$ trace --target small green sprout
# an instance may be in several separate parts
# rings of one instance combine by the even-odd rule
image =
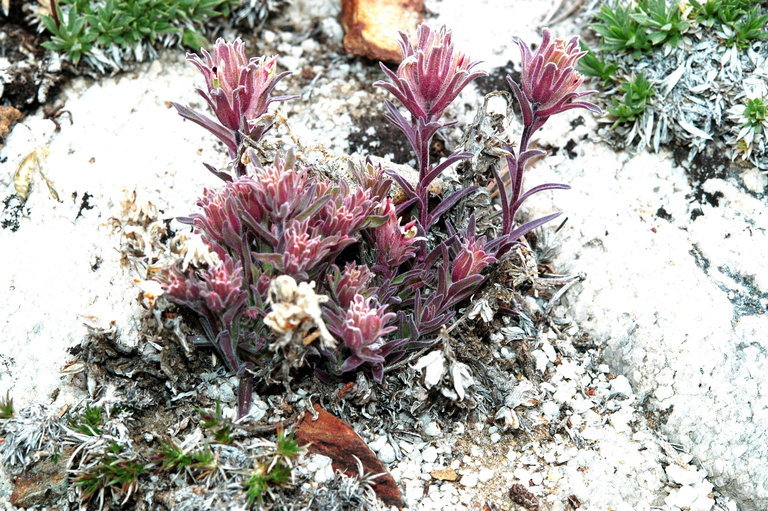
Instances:
[[[672,46],[677,46],[681,40],[683,35],[688,29],[690,24],[682,18],[678,0],[674,0],[667,5],[667,0],[639,0],[638,5],[639,12],[632,13],[631,17],[646,29],[646,33],[651,44],[656,45],[668,44]]]
[[[161,35],[178,34],[182,44],[195,51],[208,43],[202,32],[208,19],[228,15],[231,9],[240,3],[236,0],[106,0],[101,2],[86,0],[59,0],[54,2],[55,16],[42,16],[43,25],[53,37],[42,45],[47,49],[67,54],[75,64],[96,45],[103,48],[118,47],[129,51],[145,41],[154,45]]]
[[[94,42],[97,38],[97,34],[86,30],[86,19],[79,13],[76,5],[71,8],[68,12],[66,18],[64,18],[57,3],[56,8],[58,12],[58,19],[65,20],[61,23],[57,24],[52,17],[43,16],[42,20],[45,27],[52,35],[51,40],[42,43],[43,47],[50,50],[68,54],[73,63],[77,64],[85,53],[91,50]]]
[[[5,398],[0,398],[0,419],[11,419],[14,415],[15,412],[13,404],[13,400],[10,396],[9,390],[6,394]]]
[[[277,440],[275,450],[275,455],[285,459],[295,459],[302,453],[303,449],[295,438],[294,432],[286,434],[283,430],[278,430],[277,435]]]
[[[650,99],[655,93],[652,85],[641,72],[632,81],[624,82],[620,85],[620,90],[624,92],[623,101],[621,102],[614,98],[613,101],[613,108],[608,108],[608,113],[617,120],[613,123],[613,127],[623,123],[635,120],[645,111]]]
[[[246,489],[248,504],[253,505],[257,500],[260,506],[263,502],[263,497],[272,485],[278,486],[288,483],[291,479],[291,470],[293,461],[301,455],[304,449],[295,438],[293,432],[287,434],[280,428],[277,432],[277,439],[273,450],[263,455],[264,461],[256,463],[254,470],[248,479],[243,483]]]
[[[216,459],[215,455],[208,446],[202,449],[190,452],[186,452],[172,441],[161,443],[160,451],[155,457],[162,460],[162,464],[161,469],[167,471],[180,471],[189,468],[202,470],[204,472],[209,472],[215,469],[216,463]]]
[[[90,436],[100,435],[102,432],[101,427],[103,424],[103,412],[102,407],[86,405],[85,409],[81,415],[72,417],[69,421],[70,428],[83,434]]]
[[[243,483],[246,489],[246,494],[248,505],[252,506],[257,500],[260,505],[263,501],[263,494],[268,490],[268,484],[267,477],[258,470],[253,472],[249,478]]]
[[[755,6],[747,12],[743,19],[731,25],[732,35],[726,40],[726,44],[730,46],[735,45],[740,49],[747,49],[753,40],[768,39],[768,31],[764,30],[768,21],[768,13],[762,13],[759,6]]]
[[[263,497],[271,485],[279,486],[288,483],[291,478],[291,467],[278,461],[269,466],[264,463],[259,463],[250,476],[244,483],[248,505],[251,506],[257,501],[261,506],[263,502]]]
[[[590,50],[583,43],[581,45],[583,51],[588,51],[579,62],[579,70],[582,75],[598,78],[602,81],[603,86],[609,86],[614,80],[618,68],[616,64],[607,60],[601,60],[594,51]]]
[[[768,106],[762,98],[754,98],[747,100],[742,114],[746,121],[743,125],[756,128],[760,127],[768,118]]]
[[[109,453],[104,455],[98,463],[77,475],[74,484],[82,489],[84,500],[88,500],[98,492],[108,488],[125,495],[126,501],[138,485],[138,478],[147,471],[147,466],[135,461],[122,459],[118,456],[124,452],[119,445],[113,443],[108,449]]]
[[[201,414],[201,427],[211,432],[214,436],[215,442],[222,444],[230,444],[233,440],[231,436],[232,428],[231,422],[223,416],[221,403],[217,400],[214,411],[208,411],[200,409],[196,410]]]
[[[635,8],[617,3],[613,9],[605,3],[595,17],[599,22],[592,25],[592,29],[602,38],[601,48],[609,52],[627,52],[636,57],[650,50],[651,43],[646,34],[645,28],[632,15],[637,13]]]
[[[737,22],[746,14],[747,10],[752,4],[752,0],[707,0],[703,1],[693,0],[688,0],[693,7],[691,16],[707,27],[711,27],[716,23],[720,25],[731,25]]]

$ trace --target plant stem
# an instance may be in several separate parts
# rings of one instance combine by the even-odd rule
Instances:
[[[50,7],[52,18],[57,28],[61,27],[61,23],[58,12],[59,11],[58,6],[57,0],[50,0]]]
[[[418,198],[417,202],[419,210],[419,223],[423,231],[424,239],[420,245],[417,257],[419,262],[422,262],[426,256],[427,248],[427,233],[429,221],[429,183],[424,182],[424,177],[430,172],[429,150],[433,136],[425,140],[423,136],[419,136],[420,147],[415,147],[419,168],[419,181],[417,185],[417,190]],[[420,129],[420,125],[415,128]]]

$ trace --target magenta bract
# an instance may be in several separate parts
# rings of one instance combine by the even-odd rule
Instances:
[[[588,52],[581,50],[576,35],[569,40],[553,39],[549,30],[545,28],[542,33],[542,41],[536,52],[532,54],[527,44],[521,40],[517,40],[521,53],[521,78],[522,92],[527,104],[522,106],[525,125],[529,123],[534,110],[541,119],[572,108],[584,108],[595,111],[600,111],[597,107],[587,102],[575,101],[581,97],[594,93],[594,91],[575,92],[585,79],[576,69],[577,62]],[[509,80],[516,95],[520,101],[519,87],[513,81]]]
[[[382,353],[381,349],[385,346],[384,337],[398,329],[394,326],[386,326],[397,317],[394,313],[386,312],[387,306],[374,307],[372,297],[367,299],[360,295],[356,295],[346,313],[341,334],[344,345],[351,350],[352,354],[341,366],[340,371],[345,372],[353,369],[366,362],[374,366],[374,374],[381,373],[386,353]]]
[[[243,43],[239,38],[231,43],[218,39],[213,47],[213,55],[202,49],[202,58],[194,54],[188,54],[187,59],[195,65],[202,73],[206,83],[206,89],[197,90],[208,103],[221,123],[230,130],[240,130],[248,134],[253,124],[266,113],[270,103],[287,99],[287,97],[271,97],[270,95],[276,84],[289,73],[277,74],[275,69],[276,57],[246,58]]]
[[[425,24],[418,26],[416,38],[413,42],[401,31],[399,41],[403,58],[395,74],[382,64],[381,66],[390,81],[378,81],[374,85],[384,88],[394,95],[414,117],[429,121],[439,118],[447,107],[468,83],[486,73],[477,69],[478,61],[472,61],[468,56],[454,49],[451,31],[444,26],[436,30]]]
[[[387,220],[374,231],[377,262],[382,269],[395,269],[415,255],[417,248],[414,244],[423,238],[417,237],[416,222],[412,221],[402,225],[396,213],[396,209],[391,199],[387,198],[382,207],[383,214]]]
[[[497,261],[493,254],[485,249],[485,237],[477,239],[472,238],[463,240],[459,251],[454,260],[451,275],[451,282],[457,282],[466,278],[480,274],[485,267]]]

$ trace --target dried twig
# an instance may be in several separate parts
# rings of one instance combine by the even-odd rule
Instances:
[[[568,282],[555,293],[550,300],[544,312],[546,316],[550,315],[554,307],[563,295],[572,287],[576,284],[581,282],[585,280],[586,276],[585,274],[577,274]]]

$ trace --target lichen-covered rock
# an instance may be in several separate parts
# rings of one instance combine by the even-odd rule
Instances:
[[[671,442],[679,443],[699,461],[716,487],[740,502],[747,509],[765,509],[768,505],[768,450],[764,426],[768,420],[768,373],[764,369],[768,359],[768,319],[765,315],[768,293],[764,259],[768,246],[768,207],[759,195],[766,193],[764,180],[758,195],[742,186],[736,170],[727,170],[728,179],[691,179],[665,155],[640,154],[634,157],[615,153],[602,146],[580,143],[578,156],[585,172],[568,175],[573,191],[557,196],[557,204],[569,217],[566,246],[561,249],[561,261],[575,271],[584,272],[589,276],[569,298],[571,314],[606,348],[605,355],[613,371],[626,376],[634,390],[656,414],[655,423]],[[573,170],[564,154],[561,162],[551,161],[551,169],[538,169],[540,180],[563,179],[556,168]],[[553,206],[542,203],[541,212]]]

